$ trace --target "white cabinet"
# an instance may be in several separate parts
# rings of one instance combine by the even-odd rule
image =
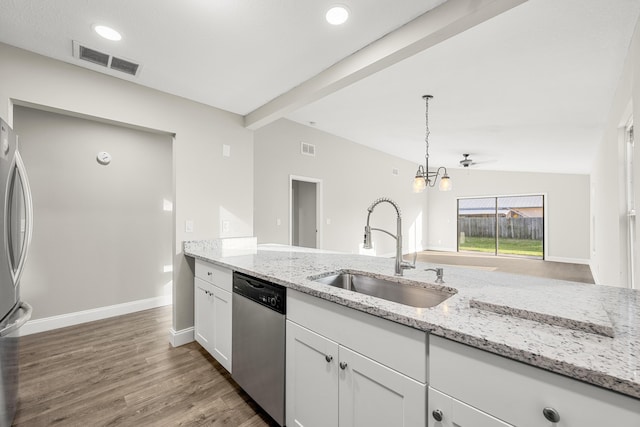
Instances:
[[[338,362],[339,354],[339,344],[287,320],[286,335],[286,413],[287,426],[306,427],[329,427],[338,425],[338,412],[339,396],[338,392],[339,370]]]
[[[424,426],[426,414],[426,386],[410,378],[360,354],[341,346],[339,350],[340,383],[339,390],[339,427],[387,427],[391,426],[404,427]]]
[[[466,404],[429,387],[428,396],[429,408],[428,427],[512,427],[512,426],[496,418],[478,410]]]
[[[468,346],[431,335],[429,347],[430,386],[429,399],[429,427],[449,427],[444,421],[458,416],[456,408],[466,406],[493,420],[504,424],[487,423],[487,427],[511,425],[521,427],[640,427],[640,400],[614,392]],[[439,409],[445,414],[441,423],[434,422],[433,411]],[[437,406],[443,399],[448,402],[440,403],[445,410]],[[464,423],[458,423],[459,427],[466,427]],[[474,422],[470,425],[486,425]]]
[[[288,292],[288,311],[294,318],[287,321],[286,417],[288,426],[309,427],[389,427],[413,427],[426,425],[426,385],[373,359],[370,354],[362,354],[359,336],[371,334],[379,339],[374,342],[375,347],[388,347],[389,343],[378,340],[386,334],[382,331],[386,325],[394,329],[403,326],[396,324],[388,325],[374,320],[368,331],[366,327],[352,334],[354,328],[361,326],[358,319],[364,313],[352,313],[355,318],[349,319],[350,309],[342,307],[336,309],[340,312],[322,313],[327,304],[334,304],[305,295]],[[300,325],[292,320],[311,323],[315,317],[326,320],[321,323],[337,333],[331,339]],[[426,364],[426,338],[423,333],[416,333],[417,342],[406,337],[399,339],[410,347],[421,347],[422,363]],[[406,353],[403,345],[391,349],[400,365]],[[338,342],[334,340],[336,336],[348,342]],[[328,325],[337,320],[341,325]],[[378,335],[373,331],[378,327]],[[338,331],[347,331],[345,335]]]
[[[194,329],[195,339],[226,369],[231,373],[232,367],[232,295],[231,291],[232,281],[232,271],[215,265],[196,260],[196,276],[194,280]]]

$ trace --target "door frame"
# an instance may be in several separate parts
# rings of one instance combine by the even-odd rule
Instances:
[[[317,184],[316,185],[316,249],[323,249],[322,243],[323,243],[322,235],[323,236],[322,222],[323,202],[322,204],[323,196],[323,186],[322,179],[293,175],[289,175],[289,184],[288,188],[289,194],[289,210],[288,208],[289,236],[288,241],[290,246],[292,245],[293,233],[293,220],[292,216],[293,202],[293,181],[299,181],[313,183]]]

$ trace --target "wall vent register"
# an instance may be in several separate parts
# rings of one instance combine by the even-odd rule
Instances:
[[[304,155],[315,156],[315,153],[316,149],[315,145],[303,142],[301,142],[301,153]]]

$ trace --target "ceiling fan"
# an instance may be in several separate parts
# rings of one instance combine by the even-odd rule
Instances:
[[[475,163],[469,156],[471,155],[469,154],[463,154],[463,159],[459,162],[461,166],[467,168],[471,165],[474,165]]]

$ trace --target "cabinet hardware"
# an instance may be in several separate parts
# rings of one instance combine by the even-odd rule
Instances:
[[[545,407],[543,410],[543,414],[544,416],[548,421],[556,423],[560,421],[560,416],[557,410],[553,408],[549,407]]]
[[[333,359],[334,358],[330,355],[325,355],[325,359],[329,364]]]
[[[441,410],[440,409],[436,409],[432,411],[432,415],[435,420],[439,422],[443,420],[443,414]]]
[[[342,370],[345,370],[347,366],[347,363],[345,362],[340,362],[340,364],[339,365]]]
[[[208,271],[210,272],[207,272],[208,277],[209,276],[212,276],[212,272]]]

